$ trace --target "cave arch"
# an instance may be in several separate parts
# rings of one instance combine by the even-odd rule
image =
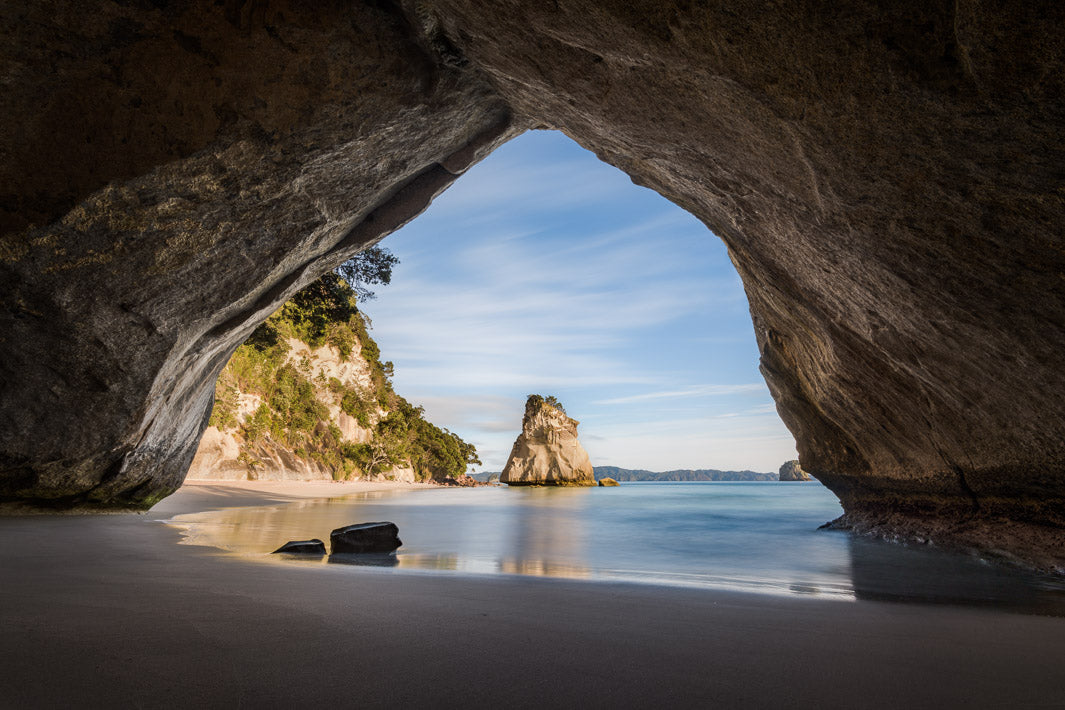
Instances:
[[[232,348],[278,304],[311,279],[410,219],[471,164],[521,129],[553,126],[704,221],[726,244],[748,292],[766,378],[808,468],[841,497],[851,526],[885,532],[945,534],[1059,565],[1065,548],[1065,256],[1061,233],[1065,212],[1062,5],[1048,1],[979,7],[947,2],[812,8],[805,3],[704,5],[652,2],[576,2],[501,8],[470,0],[382,3],[210,2],[86,7],[58,0],[4,9],[5,114],[22,118],[3,125],[0,377],[0,497],[38,503],[148,506],[179,484],[205,422],[213,380]]]

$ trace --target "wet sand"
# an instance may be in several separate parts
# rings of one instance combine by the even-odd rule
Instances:
[[[179,532],[155,521],[181,513],[238,505],[259,505],[333,493],[339,484],[241,484],[197,482],[142,515],[1,517],[0,531],[0,707],[398,707],[789,707],[846,708],[1061,707],[1065,702],[1061,660],[1065,647],[1065,620],[982,609],[797,598],[634,585],[503,576],[472,577],[326,565],[263,565],[226,557],[208,548],[178,545]]]

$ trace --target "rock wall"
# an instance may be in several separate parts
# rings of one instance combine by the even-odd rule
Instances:
[[[412,218],[473,161],[510,135],[510,110],[474,69],[445,61],[397,8],[386,3],[290,2],[87,3],[46,1],[0,5],[0,63],[4,68],[0,108],[15,119],[0,123],[0,224],[0,499],[61,505],[146,507],[175,489],[184,477],[207,422],[216,378],[232,352],[264,318],[310,281]]]
[[[887,535],[924,528],[934,540],[952,538],[1065,566],[1065,258],[1061,227],[1065,222],[1065,4],[917,2],[822,4],[623,2],[516,3],[497,13],[472,0],[433,2],[445,31],[472,63],[483,69],[516,112],[566,132],[601,157],[699,217],[725,242],[747,291],[765,376],[784,422],[795,435],[803,467],[839,495],[848,515],[840,524]],[[1004,537],[1004,519],[1016,521],[1028,531]]]
[[[340,474],[308,455],[302,455],[265,434],[261,439],[250,441],[243,434],[242,427],[262,403],[258,394],[238,393],[239,403],[232,427],[207,426],[185,478],[204,480],[335,480]],[[347,386],[366,391],[371,398],[373,386],[369,364],[358,353],[357,346],[346,359],[334,346],[328,344],[315,348],[295,338],[288,338],[286,361],[303,369],[308,380],[323,385],[316,387],[315,397],[327,407],[328,417],[319,423],[319,427],[336,426],[342,442],[360,444],[372,442],[375,430],[361,426],[358,421],[341,409],[340,397],[325,384],[334,380]],[[408,464],[370,476],[370,480],[416,481],[416,472]],[[366,477],[364,472],[354,471],[342,479],[355,480]],[[370,424],[375,425],[386,412],[379,410],[371,415]]]
[[[586,452],[579,442],[577,432],[579,422],[567,416],[565,412],[536,395],[528,397],[522,423],[522,430],[515,442],[505,467],[499,478],[500,483],[511,485],[591,486],[596,484],[593,468]]]
[[[696,3],[653,0],[486,3],[480,0],[384,3],[207,2],[135,4],[41,1],[0,7],[4,115],[19,118],[0,125],[0,210],[5,235],[0,240],[0,498],[47,502],[146,506],[179,484],[205,424],[213,380],[230,352],[266,314],[310,279],[412,217],[472,161],[523,127],[555,127],[702,219],[726,244],[747,290],[765,376],[806,468],[841,497],[850,526],[889,533],[920,528],[1042,559],[1065,560],[1065,257],[1060,226],[1065,223],[1065,5],[1051,0],[1001,2]]]

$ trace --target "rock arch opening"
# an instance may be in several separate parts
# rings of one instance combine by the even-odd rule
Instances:
[[[632,185],[628,178],[557,132],[532,131],[510,141],[468,172],[421,216],[381,243],[402,259],[393,282],[365,307],[385,356],[396,363],[396,390],[426,407],[430,419],[478,444],[485,471],[501,471],[518,429],[527,393],[545,391],[557,394],[572,415],[581,420],[581,439],[596,464],[650,470],[703,469],[773,471],[795,455],[793,439],[780,422],[758,368],[758,354],[743,288],[722,244],[700,222],[654,193]]]

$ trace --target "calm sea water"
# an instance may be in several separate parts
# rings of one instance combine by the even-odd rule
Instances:
[[[238,508],[179,516],[172,521],[184,530],[187,543],[208,545],[271,562],[306,565],[268,554],[286,541],[316,537],[327,541],[330,530],[356,522],[388,520],[397,523],[404,544],[394,557],[371,559],[369,563],[405,569],[484,574],[513,574],[637,582],[831,597],[844,600],[865,598],[994,605],[1039,613],[1065,614],[1065,580],[1034,575],[927,547],[910,547],[854,537],[817,527],[842,513],[835,496],[817,483],[738,482],[678,483],[626,483],[616,488],[514,488],[436,489],[382,492],[256,508]]]

